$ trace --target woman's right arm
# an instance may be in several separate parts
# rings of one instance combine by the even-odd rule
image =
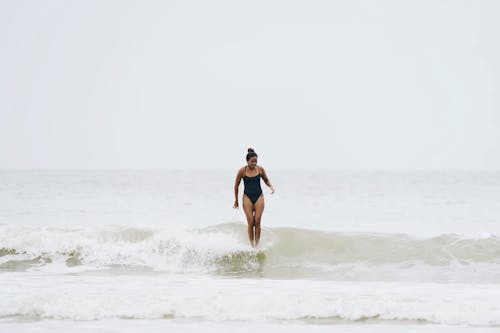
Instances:
[[[239,185],[243,176],[243,168],[241,168],[238,172],[236,176],[234,188],[235,201],[234,202],[233,208],[237,209],[239,206],[238,199],[238,195]]]

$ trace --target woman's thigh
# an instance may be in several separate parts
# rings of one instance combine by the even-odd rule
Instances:
[[[264,209],[265,206],[264,197],[265,196],[261,195],[254,205],[255,213],[255,220],[259,222],[260,222]]]
[[[249,223],[253,224],[254,222],[254,213],[253,215],[254,209],[254,205],[250,199],[245,195],[243,195],[242,204],[243,202],[243,208],[247,221],[247,223]]]

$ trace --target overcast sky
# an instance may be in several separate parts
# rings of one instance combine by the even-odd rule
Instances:
[[[143,1],[17,1],[0,0],[0,168],[234,168],[243,165],[247,147],[254,147],[260,156],[259,162],[268,168],[398,169],[500,169],[500,1],[461,0],[297,1]]]

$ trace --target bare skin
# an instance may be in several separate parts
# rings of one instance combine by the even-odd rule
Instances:
[[[261,220],[265,205],[263,193],[254,204],[244,193],[242,200],[243,208],[247,221],[247,230],[250,243],[253,247],[257,247],[260,241],[261,229]],[[239,208],[238,195],[239,185],[246,171],[246,176],[251,177],[257,176],[260,172],[261,176],[265,183],[271,190],[271,194],[274,194],[274,189],[268,178],[266,173],[263,167],[257,165],[257,157],[251,157],[247,163],[247,167],[240,168],[236,176],[234,188],[235,200],[233,208],[237,209]]]

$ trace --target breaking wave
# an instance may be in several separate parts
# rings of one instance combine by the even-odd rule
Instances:
[[[271,278],[314,278],[340,280],[405,280],[459,282],[500,282],[499,266],[500,262],[500,239],[493,235],[469,238],[454,234],[444,234],[429,238],[416,238],[406,234],[340,233],[326,231],[291,228],[263,228],[261,244],[258,250],[250,247],[246,235],[246,225],[239,223],[226,223],[197,229],[188,229],[153,226],[149,227],[124,225],[82,228],[65,228],[0,225],[0,271],[43,270],[50,266],[76,271],[99,269],[144,269],[163,272],[179,273],[200,272],[204,273],[243,276],[261,276]]]

